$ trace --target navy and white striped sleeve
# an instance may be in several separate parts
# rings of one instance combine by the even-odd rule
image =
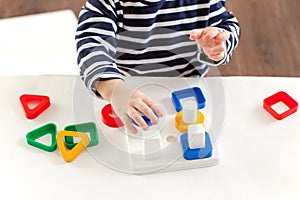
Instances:
[[[96,91],[93,87],[93,82],[97,80],[111,78],[119,78],[123,79],[123,76],[117,68],[114,60],[114,56],[116,53],[116,37],[117,27],[116,23],[117,19],[117,15],[115,9],[115,3],[111,0],[88,0],[80,12],[75,39],[76,39],[77,57],[78,58],[77,62],[80,68],[80,75],[86,86],[91,92],[96,93]]]
[[[213,27],[217,27],[221,31],[227,30],[230,34],[230,38],[226,41],[226,50],[224,59],[218,62],[217,63],[211,60],[211,63],[216,66],[217,65],[225,64],[229,62],[234,50],[237,46],[239,42],[240,34],[240,29],[239,24],[237,19],[232,13],[227,11],[225,7],[225,4],[226,0],[214,0],[210,1],[210,8],[208,26]],[[201,50],[199,54],[204,54]],[[203,55],[204,57],[207,56]],[[201,63],[201,58],[200,61]]]

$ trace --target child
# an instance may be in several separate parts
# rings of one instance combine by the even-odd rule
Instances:
[[[78,60],[82,79],[87,87],[94,93],[111,103],[115,112],[121,119],[128,129],[136,134],[136,130],[129,119],[134,120],[144,130],[148,129],[146,122],[142,119],[141,114],[147,116],[153,124],[157,124],[159,119],[163,114],[154,101],[148,96],[128,86],[123,80],[123,76],[180,76],[184,77],[195,76],[204,76],[208,70],[208,65],[216,66],[227,63],[238,43],[240,35],[240,30],[237,20],[232,13],[225,11],[225,0],[95,0],[88,0],[80,13],[76,37]]]

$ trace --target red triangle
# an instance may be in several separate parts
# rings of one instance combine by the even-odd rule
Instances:
[[[20,96],[20,100],[25,112],[27,118],[29,119],[33,119],[37,117],[38,116],[50,106],[50,99],[48,96],[36,95],[24,94]],[[37,106],[32,109],[29,108],[29,104],[31,103],[38,103]]]

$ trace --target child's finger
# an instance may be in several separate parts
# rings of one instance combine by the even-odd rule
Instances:
[[[213,60],[217,62],[223,59],[225,55],[223,51],[222,53],[217,54],[213,54],[209,55],[209,57],[212,61]]]
[[[154,113],[150,107],[145,103],[142,101],[138,102],[135,106],[135,108],[149,119],[150,119],[151,123],[154,124],[158,124],[158,118]]]
[[[151,108],[158,117],[163,117],[164,115],[161,108],[158,104],[153,104],[155,105],[151,106]]]
[[[146,96],[141,99],[152,109],[152,110],[155,114],[155,115],[159,117],[163,117],[163,113],[159,107],[150,97]]]
[[[202,46],[205,46],[210,43],[214,42],[213,40],[219,33],[219,31],[214,27],[208,27],[208,29],[207,27],[202,35],[201,39],[203,44]]]
[[[143,102],[150,108],[151,112],[151,114],[154,114],[157,119],[157,116],[160,117],[164,116],[163,115],[162,111],[161,110],[153,100],[148,96],[144,96],[142,99]],[[151,121],[152,123],[152,120],[148,117]]]
[[[214,42],[217,43],[223,42],[229,39],[230,37],[230,33],[226,31],[227,32],[221,32],[215,37],[214,38]]]
[[[133,125],[131,121],[129,116],[127,115],[126,115],[121,118],[121,119],[124,124],[128,130],[132,132],[134,134],[138,133],[137,132],[137,130]]]
[[[147,130],[149,128],[146,122],[145,121],[136,109],[131,107],[128,111],[128,113],[129,117],[135,121],[143,130]]]
[[[190,34],[190,39],[193,40],[197,40],[201,38],[204,31],[204,29],[194,29],[196,30],[192,30]]]
[[[205,48],[206,52],[208,52],[210,54],[218,54],[224,52],[226,49],[224,42],[220,42],[222,43],[218,43],[213,45],[207,45]]]

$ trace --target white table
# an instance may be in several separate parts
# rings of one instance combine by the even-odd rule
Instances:
[[[27,132],[39,126],[49,122],[54,122],[61,129],[68,124],[74,123],[74,111],[72,107],[75,76],[37,76],[33,77],[0,77],[0,90],[3,95],[0,100],[1,112],[0,117],[2,130],[1,135],[0,157],[1,161],[0,170],[2,193],[8,199],[38,199],[42,197],[46,199],[71,197],[75,199],[85,198],[134,199],[170,198],[175,199],[202,197],[206,199],[297,199],[300,195],[298,188],[300,181],[300,162],[297,158],[300,153],[300,127],[298,122],[299,116],[298,112],[281,121],[274,120],[262,107],[263,99],[280,90],[286,91],[295,99],[299,101],[300,97],[298,90],[300,83],[300,78],[274,78],[234,77],[222,78],[225,88],[227,106],[226,111],[226,120],[221,139],[218,144],[220,156],[220,163],[213,167],[142,176],[125,174],[106,167],[98,162],[86,150],[73,163],[65,163],[57,151],[53,153],[45,153],[26,144],[25,137]],[[26,120],[18,98],[20,94],[28,92],[42,93],[50,96],[52,103],[51,108],[34,120]]]
[[[64,66],[66,70],[51,73],[51,67],[46,67],[47,62],[40,63],[43,59],[52,60],[46,56],[38,62],[34,60],[28,61],[28,66],[42,66],[46,68],[36,73],[31,69],[31,73],[24,71],[24,75],[57,74],[65,75],[40,76],[14,76],[0,77],[0,91],[2,95],[0,99],[1,140],[0,151],[0,172],[1,196],[5,199],[65,199],[69,198],[76,199],[147,199],[229,199],[299,199],[300,193],[298,187],[300,183],[300,162],[298,158],[300,154],[300,138],[299,111],[281,121],[274,120],[262,107],[263,99],[281,90],[286,92],[299,102],[300,98],[299,88],[300,84],[300,78],[233,77],[222,78],[226,98],[226,118],[222,136],[218,143],[220,158],[220,163],[213,167],[141,176],[118,172],[109,168],[98,162],[85,150],[73,163],[65,163],[57,151],[53,153],[47,153],[26,144],[25,134],[31,130],[50,121],[55,122],[60,129],[66,125],[74,123],[74,116],[72,103],[76,76],[65,76],[74,73],[70,57]],[[18,99],[22,93],[45,93],[50,96],[52,104],[50,109],[34,120],[26,120]],[[60,63],[60,58],[64,57],[71,45],[64,50],[60,49],[63,53],[51,62]],[[1,68],[6,75],[15,75],[6,71],[7,61],[5,65],[1,64]],[[32,17],[32,21],[48,16],[52,19],[49,14]],[[18,62],[10,65],[14,67],[23,67]],[[51,47],[48,51],[55,52],[56,47]],[[19,58],[17,52],[10,54]],[[0,27],[4,26],[5,22],[0,22]],[[5,51],[1,46],[1,55]],[[21,21],[26,18],[15,19]],[[15,71],[17,75],[22,75]]]

